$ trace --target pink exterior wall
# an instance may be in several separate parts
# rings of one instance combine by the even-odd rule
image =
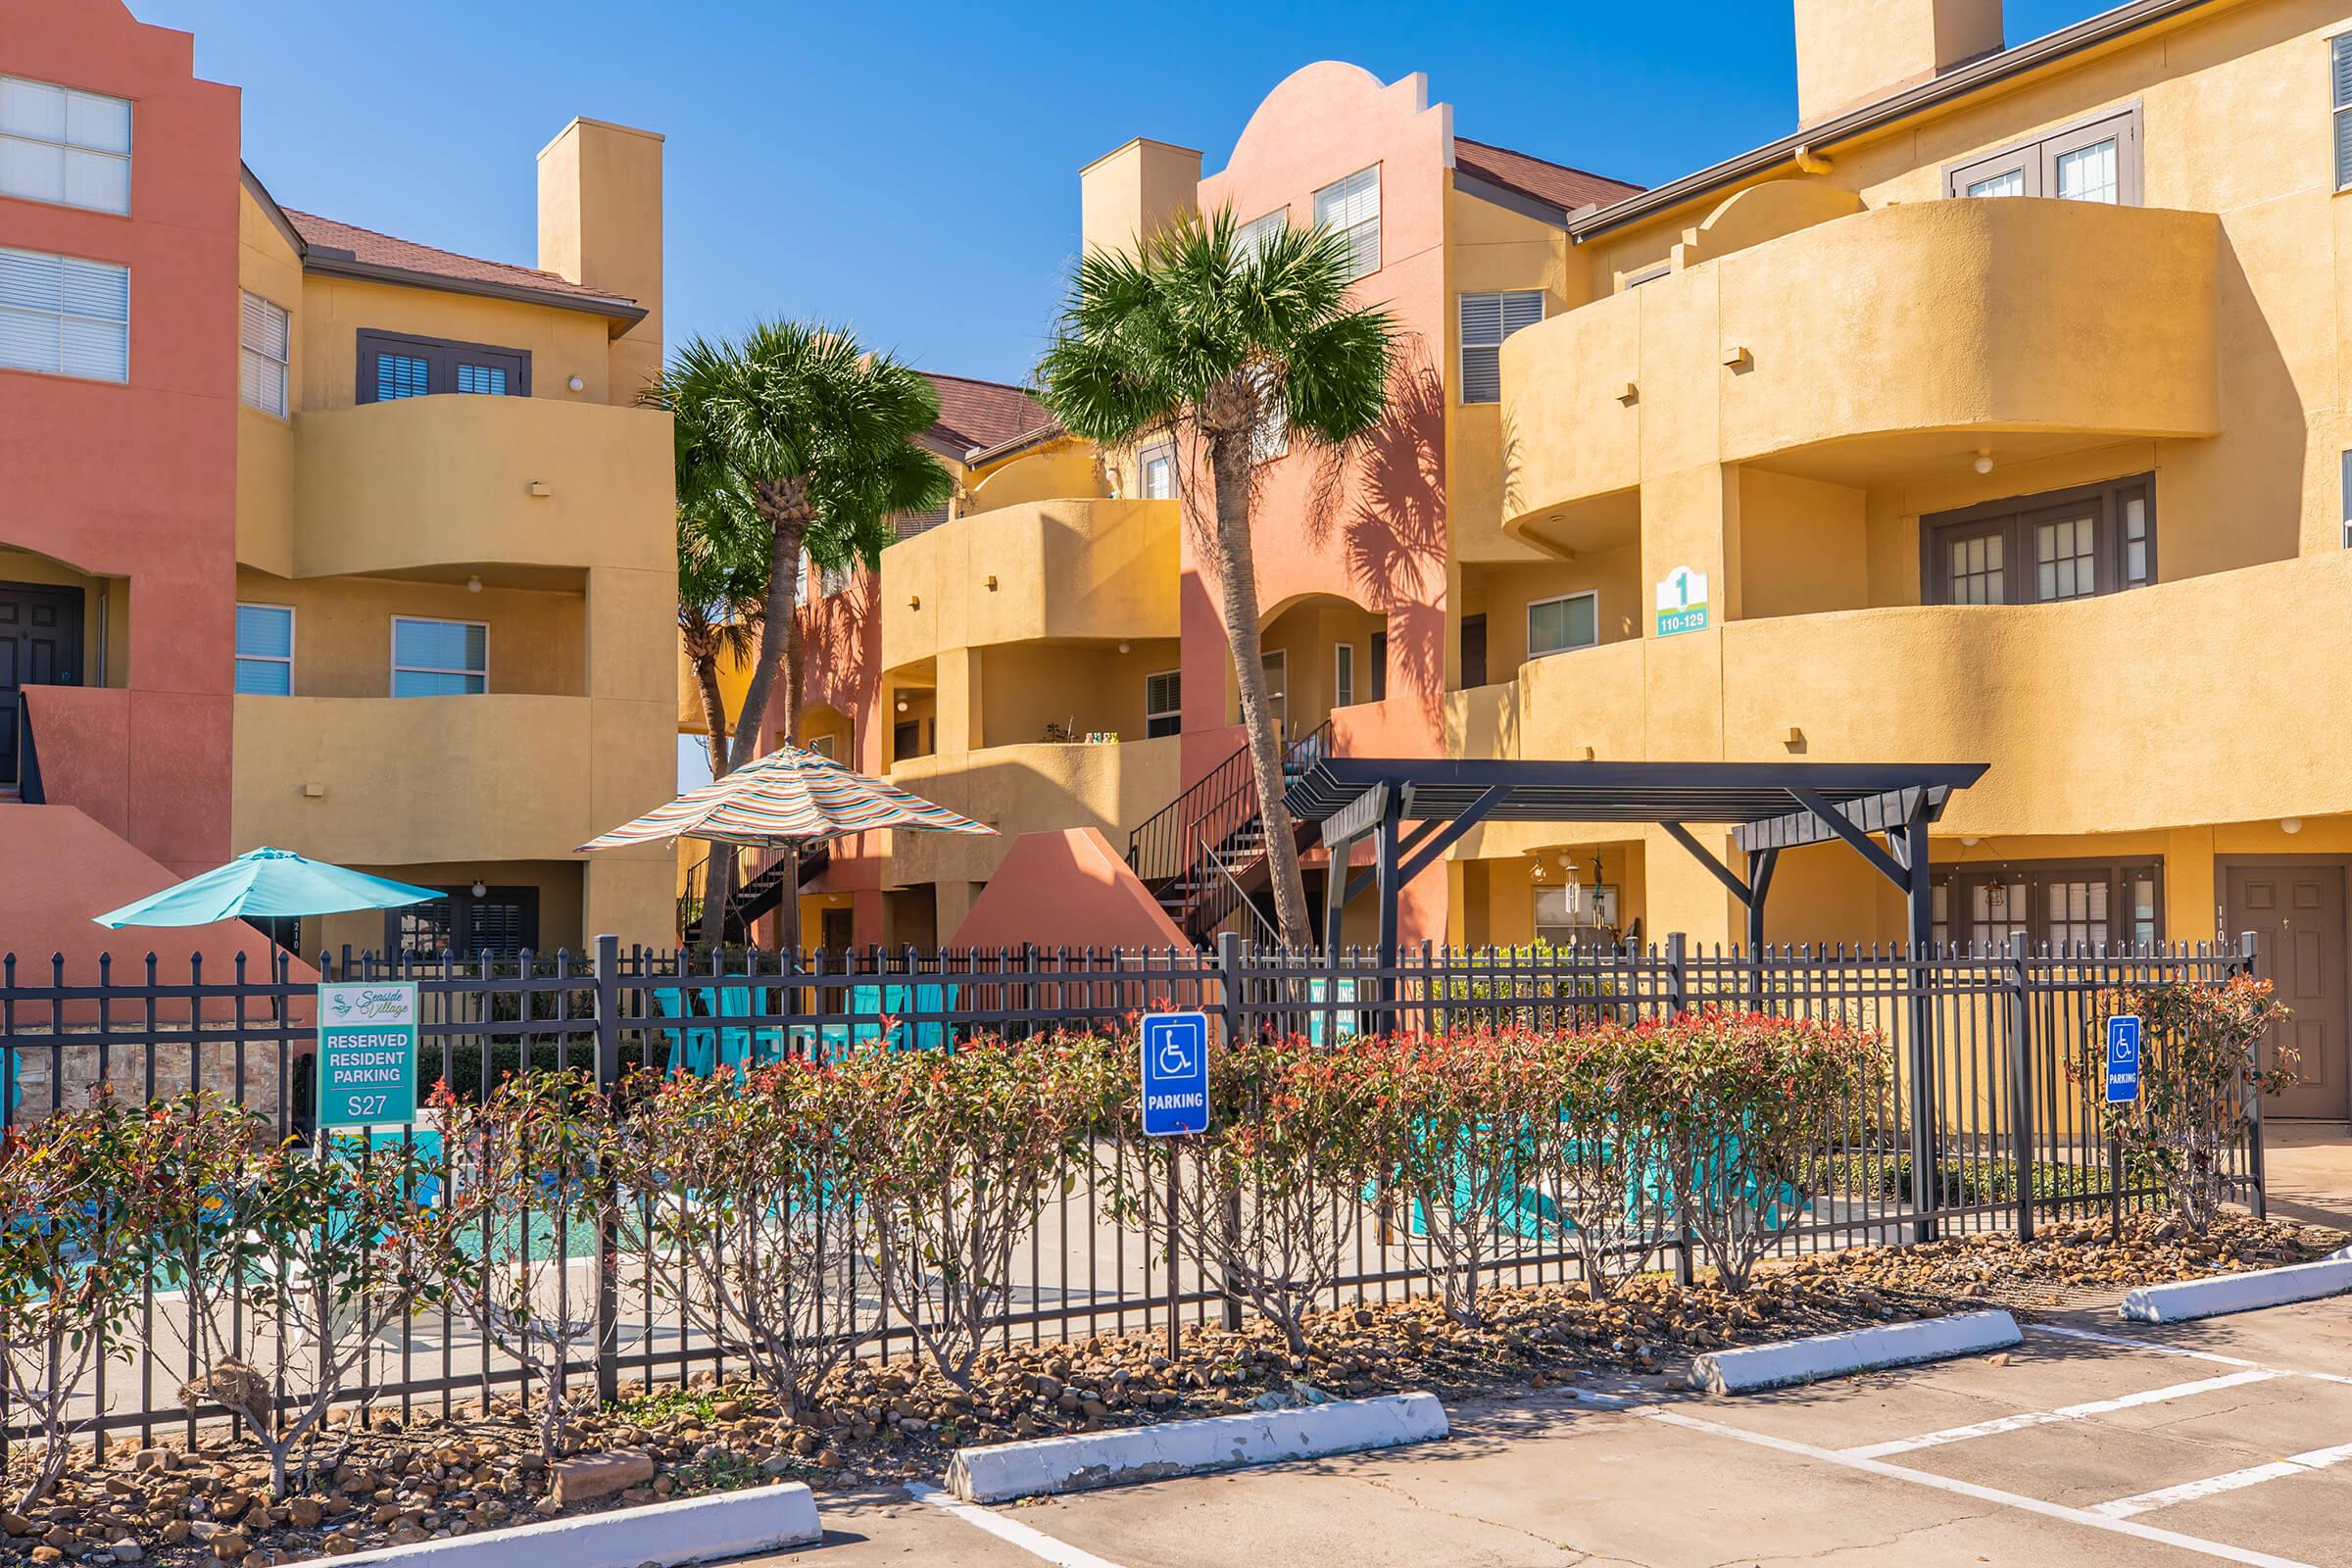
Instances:
[[[1450,157],[1450,110],[1426,104],[1426,79],[1416,74],[1385,86],[1360,67],[1325,61],[1297,71],[1270,93],[1247,124],[1225,169],[1200,182],[1199,206],[1205,215],[1228,205],[1243,223],[1284,207],[1294,227],[1313,224],[1313,191],[1374,164],[1381,169],[1382,266],[1356,284],[1356,299],[1388,310],[1400,328],[1389,416],[1334,483],[1321,453],[1303,449],[1261,467],[1251,528],[1261,618],[1269,622],[1289,604],[1313,595],[1336,596],[1388,618],[1387,701],[1343,710],[1334,723],[1337,750],[1358,756],[1443,756],[1447,536],[1445,453],[1446,231]],[[1231,662],[1219,593],[1199,527],[1184,530],[1181,603],[1185,780],[1190,784],[1230,755],[1241,742],[1225,698]],[[1399,905],[1403,940],[1445,939],[1446,878],[1441,863],[1406,888]],[[1212,493],[1204,463],[1194,452],[1183,478],[1189,497]]]
[[[805,603],[798,612],[802,636],[803,707],[825,704],[848,717],[853,728],[853,753],[842,760],[848,766],[876,778],[885,775],[884,723],[879,713],[881,662],[878,574],[861,568],[849,588],[836,596],[820,597],[814,572],[805,587]],[[855,942],[864,945],[884,940],[883,861],[876,846],[878,835],[861,834],[834,842],[830,865],[806,891],[852,894]],[[787,733],[788,697],[776,690],[767,705],[770,741]],[[804,934],[804,941],[814,941],[813,932]]]
[[[1017,948],[1030,943],[1042,948],[1163,950],[1193,946],[1128,867],[1123,855],[1096,828],[1021,834],[946,946],[956,948]]]
[[[78,807],[176,875],[212,868],[228,855],[237,414],[239,97],[236,89],[193,78],[191,36],[136,23],[119,0],[12,0],[0,38],[0,72],[133,100],[131,211],[128,218],[0,197],[0,244],[127,265],[130,270],[129,375],[125,385],[0,369],[0,544],[29,549],[89,573],[129,578],[127,689],[112,692],[41,693],[30,707],[48,802]],[[75,869],[21,836],[14,852],[50,861],[11,861],[11,878],[72,878]]]

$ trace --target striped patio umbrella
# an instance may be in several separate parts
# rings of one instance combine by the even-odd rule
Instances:
[[[912,829],[967,834],[992,834],[997,830],[876,779],[861,775],[819,754],[790,744],[579,847],[585,852],[687,837],[736,846],[804,845],[876,829]]]

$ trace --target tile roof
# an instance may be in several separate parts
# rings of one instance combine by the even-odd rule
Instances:
[[[1057,428],[1057,422],[1045,407],[1020,388],[1011,384],[925,371],[940,397],[941,415],[931,431],[934,437],[967,457],[983,450]]]
[[[1642,191],[1640,185],[1609,178],[1521,153],[1456,136],[1454,140],[1456,168],[1489,181],[1568,211],[1597,203],[1606,205]]]
[[[586,306],[609,305],[618,308],[617,314],[635,314],[635,302],[568,281],[556,273],[454,253],[288,208],[282,211],[314,259],[350,261],[370,268],[384,268],[462,285],[532,292]]]

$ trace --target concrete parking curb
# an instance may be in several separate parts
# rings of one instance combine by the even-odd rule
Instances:
[[[2148,1323],[2169,1323],[2205,1318],[2327,1297],[2352,1290],[2352,1257],[2339,1252],[2317,1261],[2298,1265],[2136,1288],[2127,1293],[2119,1311],[2125,1319]]]
[[[635,1568],[654,1562],[664,1566],[704,1562],[819,1542],[823,1531],[809,1487],[793,1483],[690,1498],[351,1554],[333,1560],[340,1565],[401,1565],[406,1568],[509,1568],[517,1563],[561,1563],[566,1568]]]
[[[1434,1395],[1417,1393],[960,1449],[947,1472],[947,1491],[965,1501],[991,1503],[1032,1495],[1075,1492],[1275,1462],[1369,1450],[1441,1439],[1450,1430],[1445,1410]]]
[[[2010,1312],[1986,1310],[1939,1318],[1878,1326],[1762,1346],[1704,1353],[1693,1360],[1689,1376],[1690,1387],[1711,1393],[1733,1394],[1766,1390],[1866,1371],[1925,1362],[2015,1347],[2023,1336]]]

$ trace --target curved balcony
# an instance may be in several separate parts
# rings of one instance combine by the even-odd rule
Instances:
[[[1509,681],[1447,695],[1448,746],[1460,757],[1541,758],[1788,760],[1792,729],[1808,761],[1985,761],[1984,779],[1954,799],[1938,832],[1991,836],[2104,833],[2352,812],[2352,780],[2332,746],[2295,741],[2352,731],[2352,687],[2337,674],[2352,659],[2352,552],[2278,562],[2089,599],[2042,605],[1892,607],[1733,622],[1722,627],[1721,693],[1698,685],[1656,638],[1623,642],[1533,662]],[[2282,627],[2292,629],[2296,658],[2275,657]]]
[[[2219,225],[2213,215],[2048,200],[1910,202],[1834,219],[1676,272],[1516,333],[1503,348],[1507,527],[1514,535],[1572,550],[1622,542],[1642,480],[1714,463],[1752,463],[1830,481],[1863,486],[1986,443],[2011,460],[2126,438],[2206,436],[2220,430],[2217,291]]]
[[[908,832],[888,835],[889,881],[898,886],[944,880],[986,881],[1019,833],[1094,826],[1122,849],[1131,830],[1178,793],[1181,739],[1171,736],[1107,745],[1018,744],[906,760],[895,765],[888,776],[900,786],[997,828],[999,837]]]
[[[299,414],[293,422],[292,571],[297,576],[419,571],[486,563],[563,570],[575,582],[578,568],[619,566],[667,571],[673,558],[670,416],[661,411],[541,398],[447,395]]]
[[[612,814],[618,802],[605,800],[610,776],[639,760],[593,745],[592,700],[579,697],[495,694],[422,699],[236,697],[231,837],[237,843],[268,843],[331,859],[358,863],[568,858],[581,842],[644,807]],[[662,750],[649,755],[674,768],[674,755]]]
[[[965,516],[887,548],[882,559],[882,666],[894,669],[930,660],[942,651],[1037,640],[1108,641],[1175,638],[1178,634],[1179,507],[1174,501],[1068,499],[1032,502]]]

